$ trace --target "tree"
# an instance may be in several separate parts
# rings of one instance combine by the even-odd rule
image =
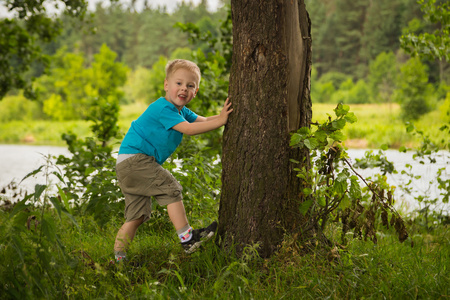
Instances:
[[[430,111],[429,95],[432,93],[432,87],[428,82],[428,73],[426,65],[423,64],[418,57],[410,58],[401,68],[397,80],[395,94],[395,100],[401,104],[403,120],[417,120],[421,116]]]
[[[62,26],[59,16],[50,16],[47,11],[58,10],[60,7],[64,13],[76,18],[83,19],[85,15],[87,7],[87,2],[83,0],[72,0],[56,1],[44,0],[40,1],[26,0],[22,1],[2,0],[0,3],[0,7],[6,9],[14,18],[6,18],[0,19],[0,100],[11,90],[16,89],[24,89],[26,97],[33,98],[36,96],[32,90],[31,85],[31,80],[26,78],[25,74],[33,63],[38,62],[48,66],[49,62],[48,58],[42,54],[42,51],[38,44],[40,42],[48,43],[60,34]]]
[[[391,96],[395,88],[396,77],[397,75],[396,62],[396,58],[394,52],[381,52],[369,65],[369,74],[368,76],[370,89],[375,102],[390,102]]]
[[[223,184],[219,212],[219,226],[218,233],[225,248],[235,244],[239,253],[247,244],[260,243],[259,254],[264,257],[270,256],[282,241],[285,232],[291,233],[301,229],[302,218],[298,208],[303,199],[301,195],[301,184],[296,175],[290,159],[301,161],[307,166],[309,162],[308,153],[289,147],[290,134],[303,126],[308,126],[312,116],[310,94],[311,50],[310,22],[304,1],[236,1],[231,2],[233,30],[233,53],[229,95],[235,109],[225,129],[223,139],[223,165],[222,180]]]

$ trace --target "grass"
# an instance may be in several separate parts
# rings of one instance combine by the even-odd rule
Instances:
[[[358,119],[357,123],[347,125],[344,131],[348,139],[345,144],[350,148],[380,148],[384,143],[394,149],[403,146],[414,147],[421,141],[406,132],[404,122],[399,118],[400,108],[398,104],[355,104],[350,106],[350,111],[354,112]],[[89,123],[84,121],[68,121],[60,122],[36,120],[32,121],[14,121],[0,124],[0,143],[13,144],[20,144],[65,145],[60,136],[64,133],[71,131],[75,133],[80,137],[84,137],[90,135]],[[418,130],[422,130],[432,138],[435,143],[439,144],[442,139],[449,138],[439,130],[440,126],[445,123],[441,118],[440,112],[436,110],[427,114],[415,123]],[[140,103],[122,106],[118,123],[122,133],[126,132],[130,125],[145,109],[147,105]],[[335,104],[313,104],[313,121],[324,121],[328,114],[334,115]]]
[[[378,244],[355,239],[350,241],[346,248],[327,255],[319,255],[315,252],[304,255],[299,254],[288,237],[276,255],[268,259],[263,259],[258,256],[254,246],[249,246],[240,258],[217,247],[213,241],[207,243],[203,248],[191,255],[186,255],[182,251],[173,229],[166,216],[159,215],[141,227],[129,252],[130,262],[139,262],[143,265],[138,268],[128,265],[117,266],[110,264],[115,233],[121,224],[120,220],[113,219],[107,226],[100,228],[91,218],[78,218],[79,228],[73,226],[65,218],[58,222],[58,234],[72,260],[64,261],[56,249],[49,249],[54,264],[67,264],[52,281],[53,287],[40,287],[48,293],[44,298],[93,299],[296,299],[444,299],[450,296],[449,284],[450,278],[450,234],[448,226],[441,226],[429,233],[416,232],[403,245],[388,231],[379,232]],[[13,251],[3,248],[3,262],[14,261],[17,265],[8,269],[7,263],[3,263],[0,268],[2,287],[0,295],[4,299],[14,298],[6,293],[11,290],[10,280],[4,280],[22,268],[27,268],[30,274],[40,267],[40,257],[22,264],[18,258],[8,257]],[[32,251],[22,253],[25,257],[37,255]],[[5,212],[0,217],[5,220]]]
[[[354,104],[350,106],[350,111],[355,113],[358,120],[356,123],[347,125],[343,131],[347,138],[346,145],[350,148],[365,148],[378,149],[384,144],[392,148],[398,148],[401,146],[411,147],[418,146],[421,140],[407,133],[405,122],[400,119],[400,106],[397,104]],[[437,109],[425,115],[419,120],[413,123],[417,129],[422,131],[431,137],[432,141],[442,146],[441,139],[448,139],[447,135],[438,129],[445,123],[441,118],[441,114]],[[334,116],[333,108],[337,105],[331,104],[313,104],[313,121],[322,121],[326,119],[328,114]]]

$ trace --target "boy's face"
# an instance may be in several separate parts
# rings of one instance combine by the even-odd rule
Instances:
[[[166,92],[166,99],[173,104],[180,110],[192,100],[195,96],[198,90],[197,81],[197,77],[190,71],[184,68],[180,68],[170,75],[170,77],[165,79],[164,84],[164,88]]]

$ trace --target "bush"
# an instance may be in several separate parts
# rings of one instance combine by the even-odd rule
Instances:
[[[19,121],[30,120],[35,119],[39,119],[43,117],[42,109],[38,102],[26,99],[23,95],[18,95],[16,96],[8,96],[0,101],[0,122]]]

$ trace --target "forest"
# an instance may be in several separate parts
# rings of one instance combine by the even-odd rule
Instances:
[[[24,32],[17,28],[29,21],[11,1],[1,1],[0,5],[16,9],[15,24],[1,16],[0,66],[5,72],[0,77],[0,144],[65,145],[72,155],[46,158],[46,163],[23,178],[43,176],[49,183],[36,186],[33,193],[25,193],[15,181],[0,191],[0,254],[5,258],[0,267],[0,297],[6,299],[62,298],[66,299],[129,298],[181,299],[364,298],[411,298],[442,299],[449,296],[450,254],[448,202],[450,195],[449,159],[450,87],[450,16],[447,2],[439,0],[303,0],[311,23],[312,66],[310,77],[313,122],[291,134],[290,147],[308,151],[311,167],[305,169],[298,160],[290,159],[297,177],[308,184],[300,192],[307,199],[298,206],[299,213],[313,221],[321,230],[307,241],[287,231],[273,255],[263,256],[258,242],[239,248],[224,249],[217,240],[209,243],[192,255],[182,253],[164,207],[154,205],[151,219],[143,225],[131,247],[130,264],[116,265],[110,263],[115,234],[123,219],[123,197],[115,176],[115,160],[118,146],[131,123],[154,101],[164,95],[165,66],[170,59],[181,58],[195,61],[203,72],[199,92],[188,108],[204,116],[216,115],[228,96],[233,53],[232,1],[222,0],[217,11],[208,10],[207,1],[203,0],[197,5],[182,0],[172,12],[163,7],[152,7],[147,0],[141,8],[136,2],[100,1],[92,12],[86,11],[85,1],[67,1],[67,13],[57,14],[57,19],[26,24]],[[185,138],[176,152],[164,165],[184,187],[184,201],[188,217],[197,228],[217,219],[222,188],[223,130],[216,130],[200,136]],[[445,165],[429,182],[437,183],[439,196],[416,194],[412,181],[419,176],[406,171],[400,171],[410,182],[394,185],[387,179],[398,172],[382,151],[414,152],[413,158],[426,166],[443,160]],[[413,196],[421,209],[407,212],[396,206],[393,196],[396,190]],[[351,164],[346,149],[354,147],[368,149],[364,158]],[[372,168],[378,173],[363,179],[358,171]]]

